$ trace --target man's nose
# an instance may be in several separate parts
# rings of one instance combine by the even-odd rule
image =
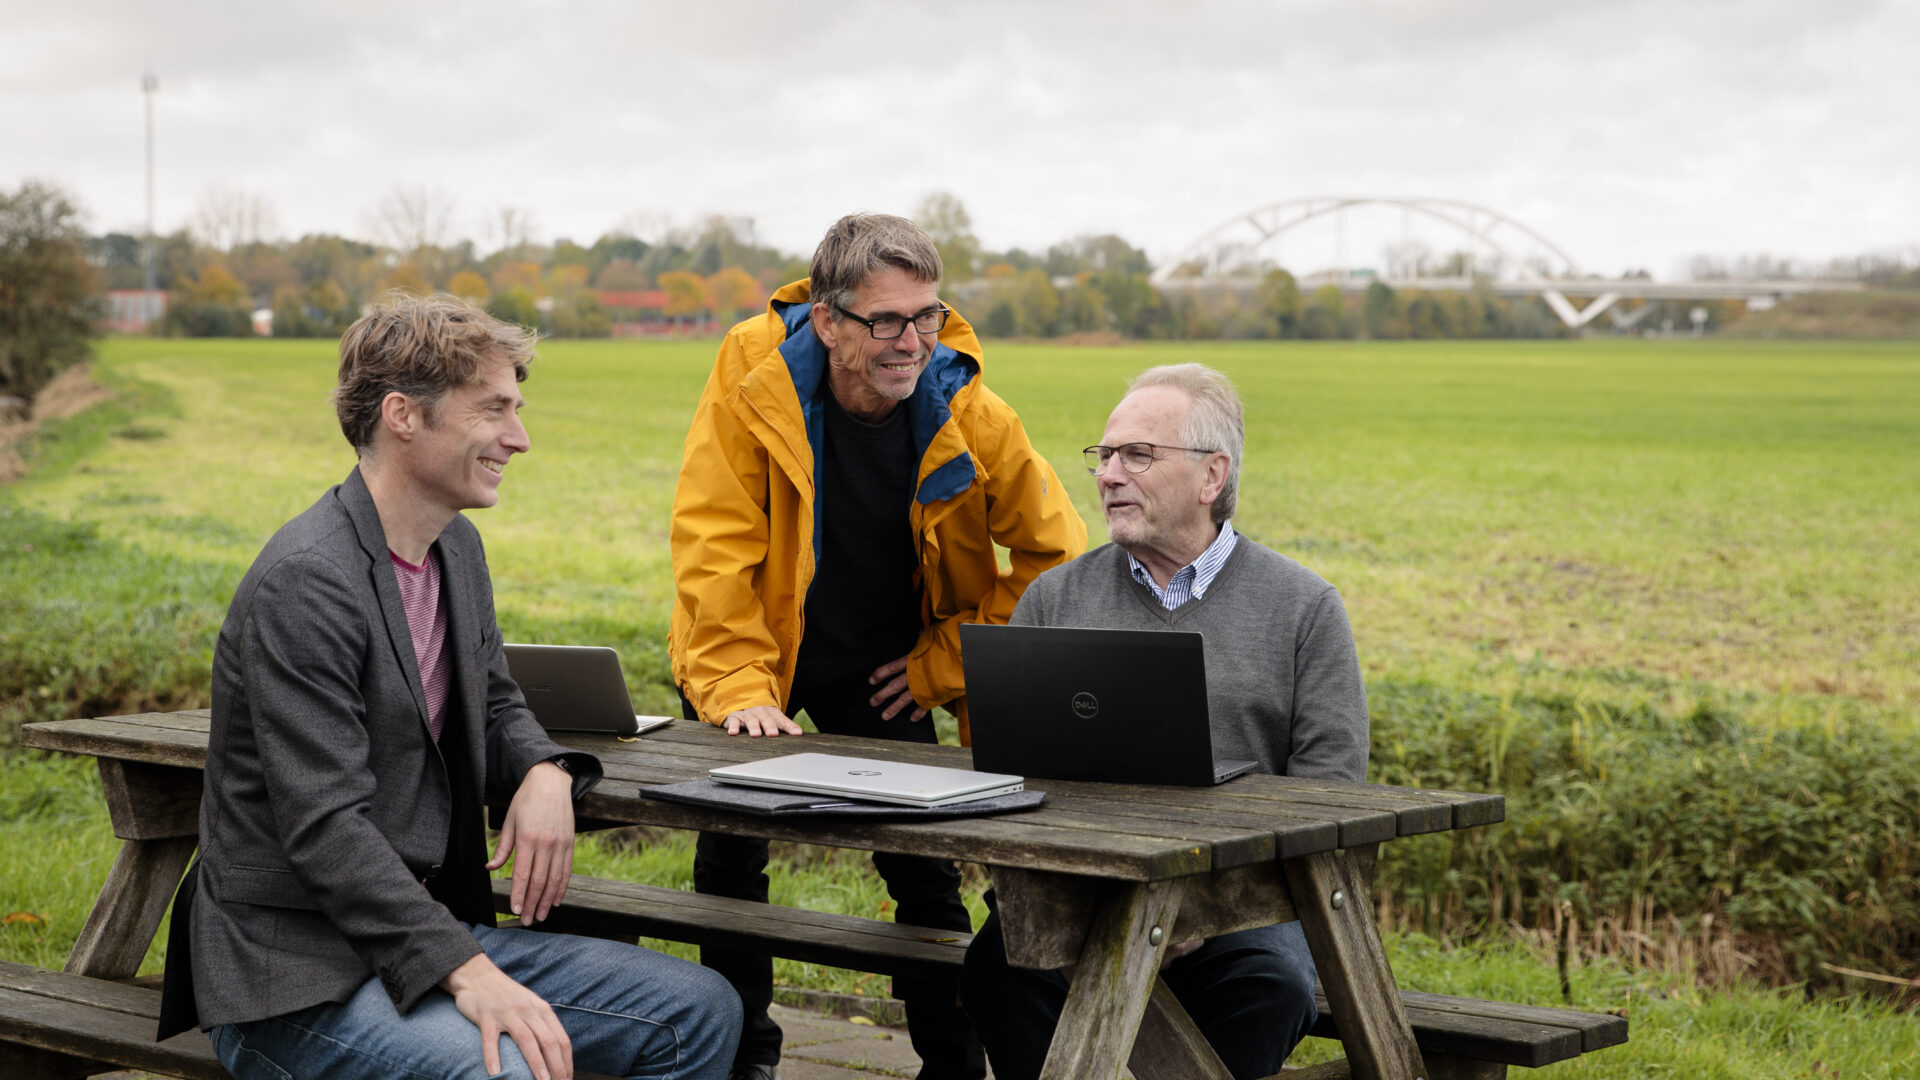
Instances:
[[[912,321],[908,321],[900,335],[891,343],[896,351],[911,352],[918,352],[922,345],[922,335]]]
[[[503,441],[506,448],[513,452],[520,453],[530,452],[530,434],[519,416],[515,414],[512,418],[509,431]]]

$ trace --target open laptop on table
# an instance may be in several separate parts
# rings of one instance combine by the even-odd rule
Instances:
[[[982,799],[1024,790],[1021,776],[808,752],[792,754],[709,770],[709,779],[725,784],[840,797],[847,799],[929,808]]]
[[[548,731],[604,733],[632,737],[671,723],[671,717],[634,714],[616,651],[609,647],[518,644],[507,643],[502,646],[512,678],[520,688],[534,716]]]
[[[967,624],[961,626],[962,654],[975,768],[1050,778],[1195,786],[1218,784],[1255,768],[1255,760],[1215,760],[1209,721],[1202,635],[1196,632],[1124,630]]]

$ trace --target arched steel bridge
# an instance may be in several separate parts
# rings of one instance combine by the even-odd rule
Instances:
[[[1493,209],[1452,199],[1333,196],[1286,199],[1239,214],[1199,237],[1178,257],[1157,269],[1150,280],[1159,287],[1247,288],[1271,265],[1281,237],[1304,224],[1332,216],[1343,249],[1347,211],[1362,207],[1399,208],[1406,223],[1415,217],[1460,231],[1470,261],[1464,274],[1441,276],[1352,274],[1343,250],[1336,252],[1335,268],[1302,281],[1304,285],[1332,284],[1348,292],[1360,292],[1377,279],[1398,290],[1465,291],[1484,286],[1503,296],[1540,296],[1570,329],[1582,327],[1604,312],[1623,330],[1639,323],[1659,300],[1741,299],[1758,310],[1786,296],[1813,291],[1850,291],[1863,287],[1857,282],[1785,280],[1721,280],[1662,284],[1644,279],[1608,279],[1585,276],[1569,253],[1532,228]],[[1641,306],[1629,312],[1616,306],[1623,299],[1641,299]],[[1569,295],[1586,301],[1577,307]]]

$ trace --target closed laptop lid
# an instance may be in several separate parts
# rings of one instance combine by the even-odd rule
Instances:
[[[906,804],[930,806],[1021,790],[1022,777],[960,769],[809,752],[779,756],[758,761],[710,769],[709,778],[718,782]]]
[[[511,676],[519,687],[536,719],[548,730],[633,735],[671,720],[664,717],[636,717],[615,649],[608,647],[516,644],[502,645]]]
[[[1030,777],[1209,786],[1217,781],[1208,713],[1203,637],[1195,632],[965,624],[961,627],[962,655],[975,766],[982,769],[1020,772]]]

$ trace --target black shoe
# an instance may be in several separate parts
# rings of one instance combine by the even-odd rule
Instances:
[[[775,1065],[767,1064],[736,1064],[728,1075],[728,1080],[779,1080],[779,1075]]]

